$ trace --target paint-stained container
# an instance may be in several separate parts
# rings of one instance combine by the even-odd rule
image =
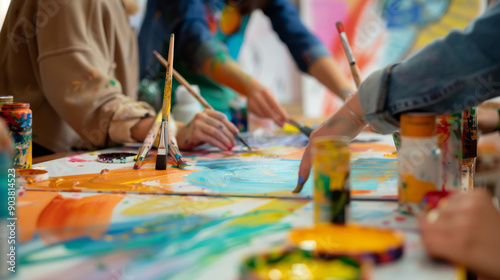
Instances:
[[[318,137],[313,140],[312,156],[314,185],[314,223],[321,223],[329,222],[333,223],[342,224],[348,220],[350,199],[350,184],[349,180],[350,168],[350,154],[348,146],[349,139],[345,137]]]
[[[477,107],[473,107],[469,109],[462,112],[462,171],[463,175],[462,180],[462,191],[470,191],[473,187],[475,168],[475,163],[477,155],[477,146],[478,148],[477,137],[478,126],[477,119]]]
[[[442,169],[441,165],[442,159],[441,152],[437,145],[436,126],[436,115],[425,113],[403,114],[400,119],[401,131],[401,147],[398,152],[398,193],[399,211],[406,214],[417,214],[425,212],[423,205],[425,196],[428,192],[441,191],[442,173]]]
[[[0,111],[2,110],[2,106],[5,104],[8,104],[13,103],[14,98],[12,97],[14,96],[0,96]]]
[[[247,104],[245,99],[241,98],[238,98],[231,100],[229,105],[231,121],[239,130],[241,132],[247,132],[248,130],[248,123]]]
[[[275,249],[267,253],[258,254],[245,259],[241,267],[241,279],[246,280],[271,280],[284,279],[324,280],[331,279],[358,280],[368,280],[371,271],[371,267],[353,258],[343,256],[330,259],[325,259],[319,258],[312,252],[296,249]]]
[[[8,104],[4,104],[0,112],[0,116],[5,120],[10,131],[10,133],[14,141],[14,146],[15,152],[13,160],[13,164],[14,168],[30,168],[32,164],[32,112],[29,107],[29,103],[12,103]]]
[[[442,185],[442,189],[449,192],[458,191],[461,189],[461,169],[462,147],[462,136],[461,113],[453,113],[455,114],[442,115],[438,116],[437,119],[436,127],[438,139],[438,146],[441,150],[442,156],[442,166],[443,170]]]

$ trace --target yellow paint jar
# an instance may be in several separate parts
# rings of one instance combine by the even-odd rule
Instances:
[[[348,220],[348,208],[350,201],[349,175],[350,171],[350,152],[348,148],[349,139],[346,137],[318,137],[313,140],[312,157],[314,184],[314,223],[321,223],[329,222],[343,224]]]

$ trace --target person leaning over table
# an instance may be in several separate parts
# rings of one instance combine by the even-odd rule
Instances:
[[[338,135],[353,138],[368,124],[375,130],[382,133],[391,133],[399,128],[399,116],[404,113],[415,112],[432,112],[438,114],[444,114],[461,111],[500,95],[500,37],[497,30],[500,25],[500,1],[495,1],[490,8],[463,31],[453,31],[444,38],[434,41],[419,52],[398,64],[391,65],[370,75],[361,85],[359,91],[350,98],[341,109],[318,127],[311,135],[310,140],[320,136]],[[423,240],[429,253],[434,256],[444,258],[466,266],[477,273],[500,279],[500,215],[491,202],[491,197],[481,191],[475,191],[472,195],[458,194],[449,198],[449,203],[441,210],[441,215],[437,218],[420,221]],[[299,192],[309,176],[311,165],[310,156],[312,141],[310,141],[300,164],[299,181],[295,192]],[[494,130],[494,126],[483,122],[478,125],[486,130]],[[479,112],[480,121],[485,115]],[[487,123],[492,121],[486,116]]]
[[[139,67],[137,41],[127,16],[138,9],[134,0],[75,0],[71,1],[37,0],[17,1],[11,2],[0,36],[0,93],[13,95],[16,102],[29,102],[33,115],[33,128],[34,156],[58,152],[65,152],[75,148],[99,148],[119,145],[125,142],[143,141],[155,118],[155,112],[150,105],[137,101],[138,73]],[[180,149],[190,148],[206,142],[225,150],[237,145],[232,135],[239,130],[222,114],[203,110],[189,125],[179,124],[178,139]],[[171,122],[170,128],[175,132],[175,123]]]
[[[141,78],[156,80],[160,65],[151,52],[155,49],[166,54],[168,50],[163,48],[168,45],[168,34],[176,33],[174,68],[191,83],[200,86],[201,93],[215,109],[226,113],[229,109],[229,101],[235,96],[233,90],[248,98],[248,110],[258,116],[273,119],[277,125],[283,126],[288,117],[271,92],[258,81],[245,73],[235,61],[243,42],[243,37],[251,12],[260,9],[270,19],[273,28],[279,37],[286,45],[300,70],[315,77],[330,90],[343,99],[354,90],[354,84],[342,75],[336,63],[321,42],[303,25],[296,7],[288,0],[175,0],[169,1],[149,0],[146,13],[139,37],[141,68]]]

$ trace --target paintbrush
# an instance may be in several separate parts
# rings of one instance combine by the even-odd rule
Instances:
[[[342,22],[338,21],[336,24],[337,29],[339,33],[344,50],[348,60],[353,78],[358,89],[361,82],[360,74],[360,71],[356,62],[346,34]]]
[[[305,126],[302,125],[298,123],[291,119],[290,118],[287,122],[292,125],[296,127],[304,134],[308,137],[310,137],[311,132],[312,134],[313,129],[309,127]]]
[[[170,39],[169,49],[168,56],[170,63],[167,67],[165,82],[162,111],[162,122],[161,127],[160,138],[156,160],[156,170],[166,170],[167,166],[167,150],[166,150],[168,138],[168,124],[171,106],[172,77],[173,67],[174,38],[174,34],[172,32]]]
[[[215,110],[201,95],[197,94],[188,82],[174,69],[173,70],[173,75],[179,83],[183,85],[194,98],[197,99],[204,108],[216,111]],[[166,67],[169,65],[167,60],[160,54],[155,50],[153,52],[156,57],[160,62],[162,64]],[[235,133],[234,136],[244,145],[251,151],[251,147],[241,138],[239,134]]]
[[[161,112],[159,112],[156,118],[154,123],[148,133],[145,139],[141,148],[138,153],[136,162],[134,165],[134,169],[139,169],[142,167],[143,161],[153,146],[155,140],[161,125],[162,121],[162,116]]]
[[[176,163],[178,168],[183,168],[187,166],[187,164],[183,161],[182,156],[178,147],[174,141],[170,140],[169,143],[169,152],[170,156],[174,159]]]

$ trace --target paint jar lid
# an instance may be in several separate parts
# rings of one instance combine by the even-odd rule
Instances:
[[[408,114],[403,114],[400,119],[401,133],[402,136],[413,137],[431,137],[436,135],[436,115],[431,113],[412,113]]]
[[[13,96],[0,96],[0,102],[13,102],[14,100]]]
[[[29,108],[30,106],[30,104],[28,103],[9,103],[5,104],[1,107],[4,109],[10,110],[17,109]]]

